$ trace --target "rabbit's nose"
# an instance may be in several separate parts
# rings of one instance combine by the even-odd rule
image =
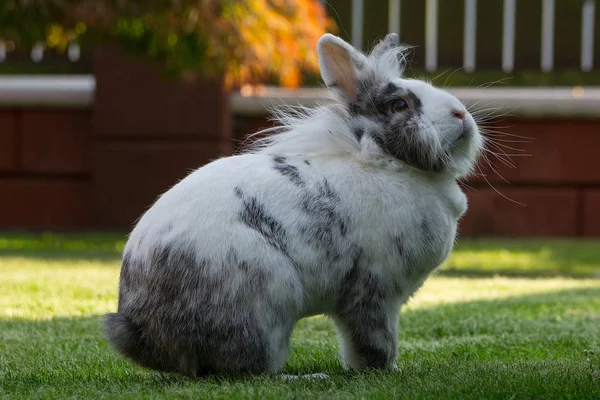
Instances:
[[[465,111],[463,110],[456,109],[452,109],[451,111],[451,115],[462,120],[464,120],[465,116]]]

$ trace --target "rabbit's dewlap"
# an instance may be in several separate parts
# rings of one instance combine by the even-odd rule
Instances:
[[[159,198],[140,220],[130,236],[124,252],[120,281],[118,312],[107,315],[106,332],[117,351],[144,367],[191,376],[271,372],[279,371],[285,362],[292,328],[299,318],[317,314],[330,315],[340,333],[342,360],[353,369],[395,367],[399,308],[451,251],[459,219],[467,209],[466,198],[455,181],[471,172],[483,145],[473,117],[456,98],[421,81],[401,79],[403,52],[394,33],[387,36],[366,56],[337,37],[327,34],[318,43],[320,70],[334,101],[314,109],[277,111],[281,129],[242,155],[222,158],[195,171]]]

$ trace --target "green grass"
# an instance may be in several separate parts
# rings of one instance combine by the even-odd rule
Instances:
[[[573,399],[600,399],[600,241],[532,240],[461,240],[454,254],[437,274],[431,278],[403,311],[400,322],[398,363],[403,372],[353,374],[343,370],[337,356],[337,338],[330,320],[318,317],[300,321],[294,332],[291,351],[284,372],[291,374],[325,372],[332,378],[325,380],[284,382],[274,375],[238,379],[207,379],[196,381],[153,373],[134,366],[117,356],[101,334],[101,314],[115,309],[120,254],[125,238],[117,235],[0,235],[0,397],[57,399],[76,398],[304,398],[541,399],[554,398]]]

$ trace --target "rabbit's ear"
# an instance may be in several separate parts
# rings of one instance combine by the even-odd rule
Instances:
[[[367,61],[366,57],[340,38],[330,34],[325,34],[319,40],[317,47],[319,58],[319,66],[323,80],[328,87],[341,93],[353,101],[357,100],[356,77],[356,73]]]
[[[375,46],[371,52],[371,56],[376,57],[380,57],[388,51],[393,49],[399,46],[399,38],[398,34],[394,33],[389,33]]]

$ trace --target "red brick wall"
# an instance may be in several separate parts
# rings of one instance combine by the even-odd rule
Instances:
[[[217,87],[201,83],[183,88],[171,83],[147,92],[136,89],[156,78],[150,75],[146,82],[134,82],[133,76],[144,76],[134,68],[120,78],[112,77],[106,84],[99,72],[96,103],[92,109],[0,109],[0,229],[59,230],[95,229],[128,229],[156,198],[191,170],[221,155],[229,154],[238,147],[247,134],[270,125],[265,118],[229,117],[226,97]],[[502,121],[495,127],[511,135],[500,138],[508,141],[523,136],[532,139],[526,143],[498,142],[504,145],[521,148],[528,157],[513,157],[515,169],[494,161],[494,168],[508,183],[483,162],[480,167],[490,184],[479,175],[464,184],[470,206],[460,228],[461,236],[600,236],[600,170],[597,153],[600,146],[600,120],[511,119]],[[184,113],[174,109],[187,102],[195,104]],[[117,87],[128,92],[127,96],[119,97]],[[138,108],[133,110],[127,105],[134,102]],[[201,113],[203,109],[209,110],[209,118]],[[505,152],[516,152],[504,147]]]
[[[113,47],[99,50],[94,65],[97,89],[95,95],[93,122],[95,139],[93,147],[93,210],[96,226],[104,228],[128,229],[134,222],[160,195],[194,169],[220,156],[231,154],[232,146],[228,97],[216,83],[201,81],[191,82],[171,81],[163,77],[161,67],[128,56]]]
[[[91,225],[90,202],[91,185],[90,174],[91,110],[53,110],[1,109],[0,117],[0,229],[72,229],[87,228]]]
[[[470,210],[463,222],[462,229],[465,235],[493,235],[530,236],[546,235],[555,236],[600,236],[600,198],[598,194],[600,187],[600,168],[598,164],[598,150],[600,146],[600,120],[525,120],[514,119],[502,121],[496,125],[506,126],[502,131],[515,136],[503,136],[501,140],[521,140],[518,136],[529,137],[530,141],[526,143],[497,142],[504,145],[521,149],[524,157],[513,157],[515,167],[511,168],[498,161],[493,162],[496,173],[484,164],[481,168],[488,180],[500,193],[525,205],[520,205],[504,198],[490,187],[482,177],[475,177],[468,183],[476,189],[468,192],[470,202]],[[504,151],[510,154],[518,152],[504,147]]]
[[[113,48],[100,49],[95,65],[96,88],[94,105],[90,109],[80,110],[58,109],[0,109],[0,229],[55,230],[94,229],[129,230],[137,218],[165,191],[192,170],[219,156],[232,154],[232,146],[228,98],[218,85],[210,82],[178,82],[165,79],[159,67],[125,55]]]

